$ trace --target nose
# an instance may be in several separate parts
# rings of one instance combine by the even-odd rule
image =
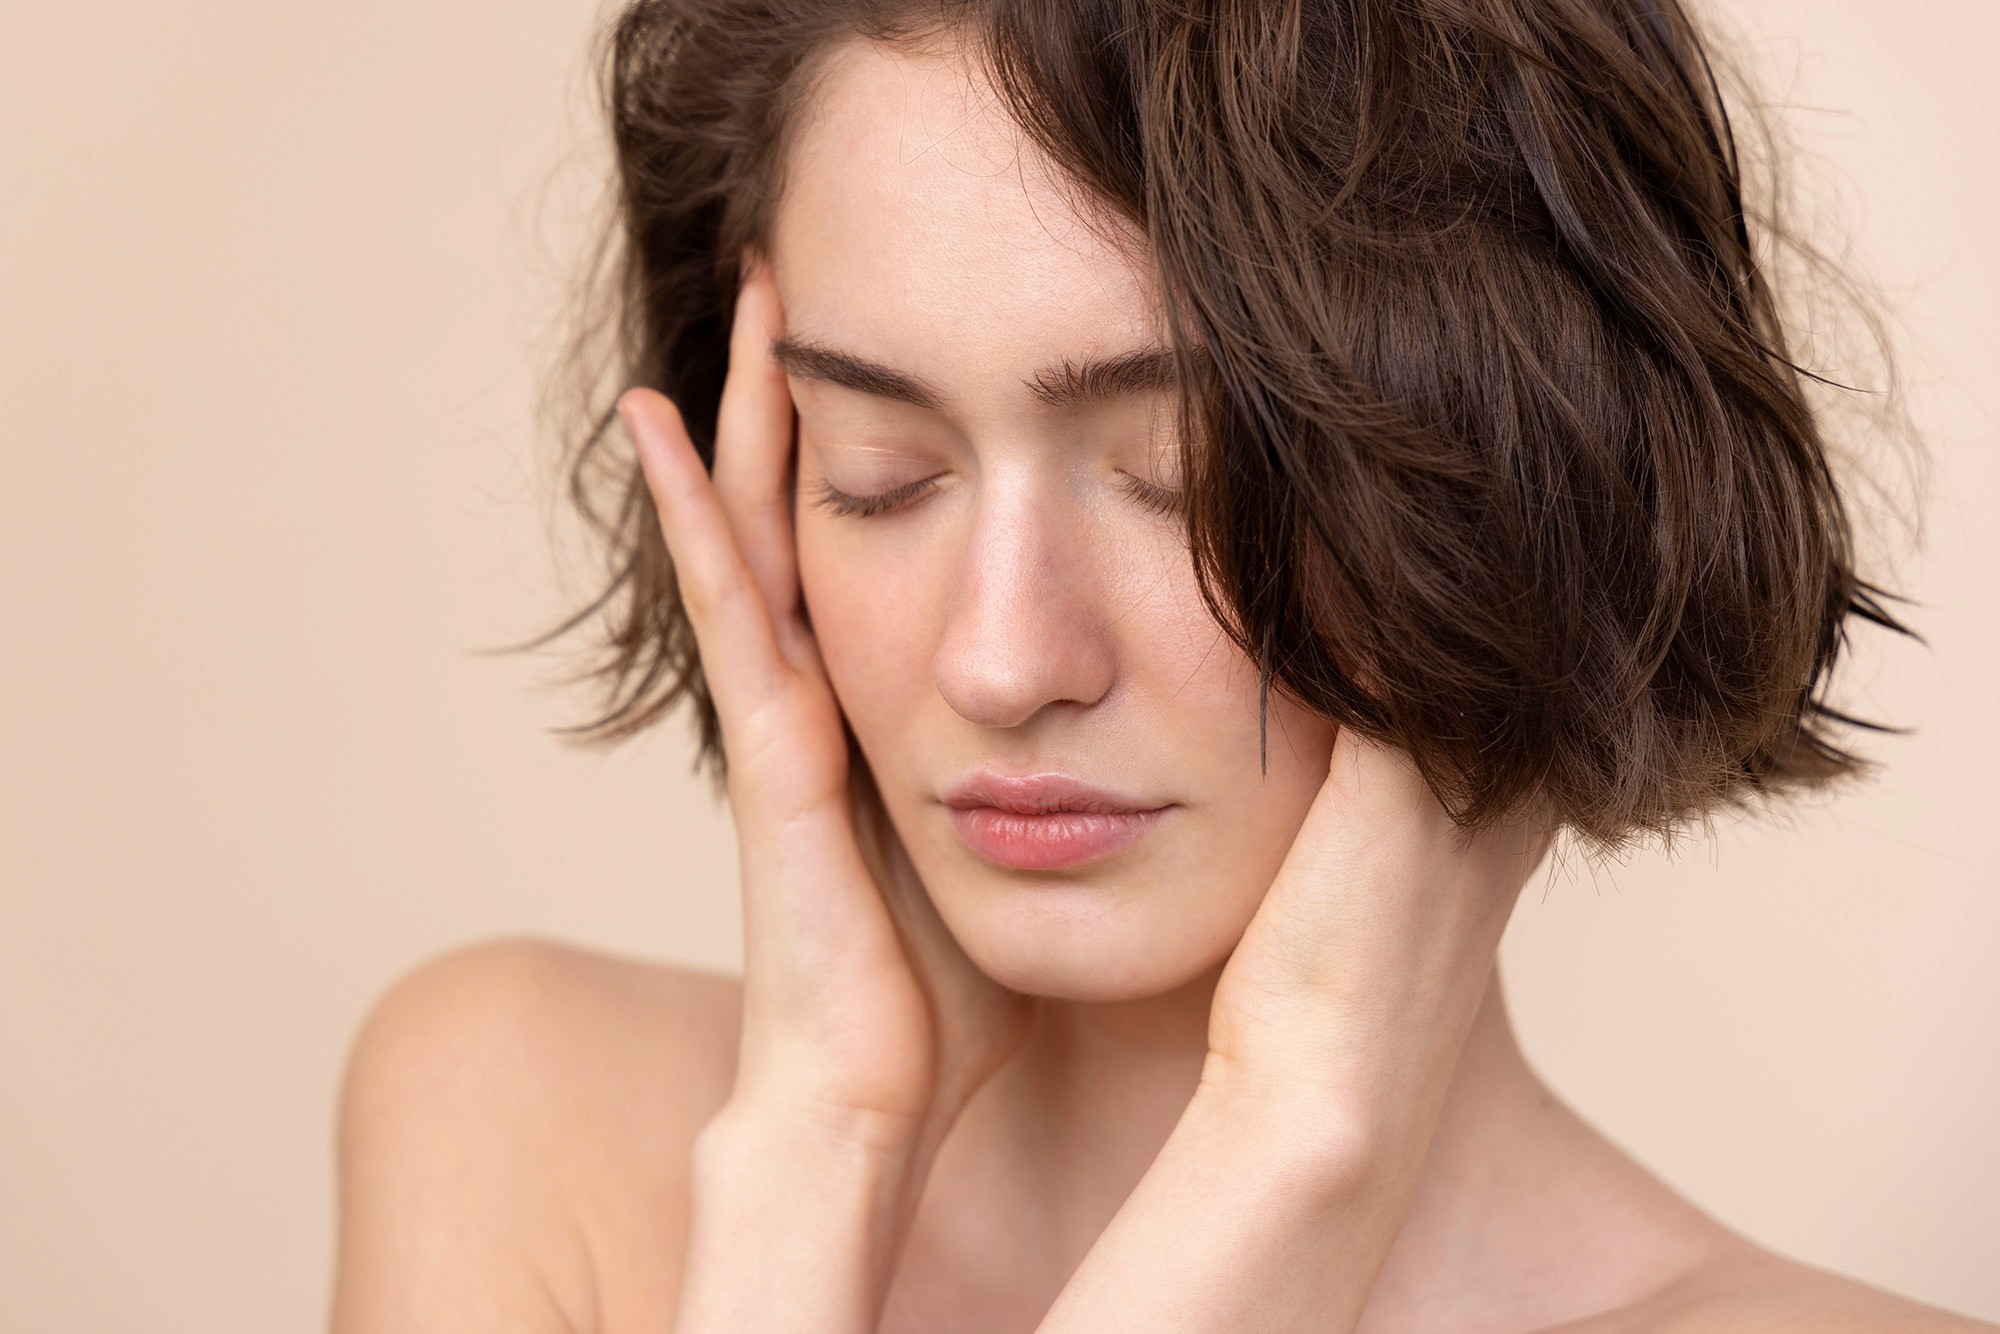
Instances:
[[[1099,590],[1106,589],[1101,553],[1092,553],[1088,525],[1023,504],[1003,509],[982,507],[974,522],[937,649],[933,674],[938,689],[957,714],[984,728],[1018,727],[1051,703],[1091,706],[1110,690],[1117,672],[1112,617]]]

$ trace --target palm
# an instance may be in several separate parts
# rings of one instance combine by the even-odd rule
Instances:
[[[862,854],[875,880],[924,1007],[924,1046],[934,1055],[930,1077],[932,1101],[953,1111],[1018,1048],[1026,1033],[1032,1010],[1032,999],[1000,986],[971,961],[940,917],[886,811],[867,765],[856,753],[851,764],[850,804]]]
[[[890,822],[865,762],[854,746],[804,612],[788,490],[795,421],[787,386],[767,351],[784,322],[769,266],[758,265],[740,291],[727,380],[719,406],[712,477],[696,453],[672,403],[652,391],[633,391],[620,400],[652,492],[729,754],[729,798],[738,828],[745,911],[744,1060],[738,1076],[840,1111],[878,1113],[936,1128],[1025,1035],[1028,1002],[999,988],[970,962],[940,920]]]
[[[1480,990],[1516,897],[1549,846],[1550,828],[1537,812],[1528,812],[1470,836],[1458,828],[1407,756],[1343,727],[1336,740],[1326,779],[1270,888],[1219,977],[1210,1012],[1210,1049],[1232,1065],[1262,1065],[1272,1050],[1350,1053],[1375,1026],[1403,1024]],[[1396,1050],[1394,1040],[1384,1037],[1380,1049]]]

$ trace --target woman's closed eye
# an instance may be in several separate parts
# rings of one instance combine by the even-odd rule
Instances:
[[[1179,516],[1185,512],[1185,495],[1183,491],[1159,486],[1133,474],[1121,474],[1124,478],[1123,488],[1143,506],[1154,513],[1169,516]]]
[[[878,494],[857,496],[837,489],[822,478],[811,485],[814,505],[838,516],[869,517],[902,506],[935,486],[935,478],[926,478],[899,486]]]
[[[840,490],[821,478],[810,485],[814,505],[838,516],[869,517],[902,507],[935,487],[936,478],[925,478],[873,495],[855,495]],[[1158,486],[1135,475],[1123,473],[1121,487],[1148,511],[1165,516],[1175,516],[1184,512],[1185,498],[1181,491]]]

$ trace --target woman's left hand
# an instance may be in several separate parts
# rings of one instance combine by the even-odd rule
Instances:
[[[1325,779],[1272,886],[1223,970],[1212,1000],[1205,1085],[1238,1097],[1282,1099],[1285,1111],[1310,1110],[1329,1137],[1321,1147],[1338,1156],[1345,1145],[1376,1157],[1387,1133],[1413,1130],[1412,1111],[1438,1108],[1488,981],[1501,936],[1523,884],[1548,851],[1550,830],[1530,815],[1470,835],[1453,821],[1406,755],[1341,728]]]
[[[1340,730],[1326,777],[1272,886],[1221,974],[1211,1006],[1208,1057],[1200,1087],[1163,1150],[1044,1319],[1041,1331],[1351,1330],[1405,1216],[1461,1052],[1488,984],[1502,932],[1523,884],[1547,852],[1552,832],[1532,814],[1469,835],[1453,822],[1406,755]]]

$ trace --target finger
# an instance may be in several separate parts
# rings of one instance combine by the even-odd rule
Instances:
[[[1347,832],[1350,837],[1378,840],[1396,833],[1425,834],[1450,821],[1412,759],[1405,752],[1364,737],[1353,727],[1339,727],[1330,756],[1327,779],[1313,805],[1311,818]]]
[[[634,442],[675,571],[682,601],[700,647],[705,675],[720,718],[731,731],[758,703],[777,694],[785,668],[773,635],[771,619],[754,576],[740,552],[734,532],[673,402],[654,390],[635,387],[618,399],[618,412]]]
[[[1266,901],[1306,956],[1344,940],[1355,946],[1367,940],[1402,934],[1390,924],[1428,915],[1460,868],[1460,833],[1410,757],[1400,749],[1365,738],[1350,726],[1337,730],[1325,780],[1314,799]]]
[[[1547,844],[1545,830],[1533,811],[1511,816],[1476,832],[1466,830],[1454,820],[1411,756],[1402,749],[1362,737],[1354,728],[1341,728],[1329,760],[1329,776],[1309,816],[1350,858],[1360,852],[1379,867],[1425,868],[1454,880],[1468,875],[1512,884],[1526,878]]]
[[[773,620],[782,628],[795,616],[800,598],[789,498],[795,414],[785,376],[770,356],[771,343],[783,333],[782,310],[769,262],[759,261],[746,278],[738,294],[729,355],[729,367],[719,406],[713,484]]]

